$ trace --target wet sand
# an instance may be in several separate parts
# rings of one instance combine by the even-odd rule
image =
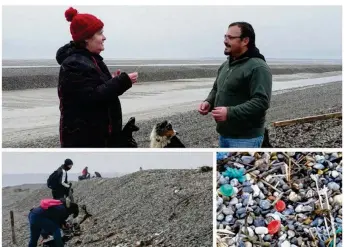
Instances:
[[[217,136],[214,122],[210,116],[202,117],[197,111],[198,104],[207,96],[215,78],[202,79],[176,80],[170,81],[141,83],[136,85],[121,98],[124,116],[124,123],[132,116],[136,116],[137,124],[142,129],[133,136],[138,140],[139,147],[148,147],[149,135],[154,124],[164,119],[170,119],[180,134],[183,141],[187,147],[217,147]],[[59,115],[58,102],[55,88],[23,90],[16,90],[3,92],[3,147],[28,147],[35,148],[42,147],[46,148],[59,147],[58,128]],[[317,112],[326,110],[332,107],[341,107],[341,91],[341,72],[330,72],[321,74],[311,74],[275,75],[273,88],[274,94],[267,117],[268,123],[279,120],[310,115]],[[299,87],[308,87],[299,91]]]

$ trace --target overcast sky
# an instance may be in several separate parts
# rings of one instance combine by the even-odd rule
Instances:
[[[107,38],[105,45],[105,50],[102,54],[104,58],[127,58],[142,59],[157,58],[174,59],[181,58],[224,57],[223,50],[223,37],[229,24],[236,21],[246,21],[252,24],[256,32],[257,46],[267,58],[310,58],[341,59],[342,25],[341,6],[213,6],[74,6],[79,12],[94,14],[105,23],[104,33]],[[3,6],[3,59],[25,59],[46,58],[55,59],[57,48],[70,41],[69,24],[63,15],[68,6]]]
[[[196,168],[204,165],[211,166],[213,162],[213,153],[181,153],[177,152],[169,153],[115,153],[85,153],[45,152],[47,153],[37,152],[12,153],[3,152],[2,157],[2,170],[3,174],[41,173],[50,173],[63,163],[66,158],[71,158],[74,164],[71,173],[79,173],[85,166],[89,166],[89,171],[95,171],[109,173],[115,172],[122,173],[128,173],[138,171],[141,165],[144,169],[169,169],[186,168],[184,169]]]

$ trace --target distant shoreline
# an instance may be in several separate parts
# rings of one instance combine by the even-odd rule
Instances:
[[[104,62],[123,62],[121,61],[130,62],[138,62],[142,61],[146,62],[150,61],[151,62],[164,62],[169,61],[167,62],[190,61],[225,61],[227,57],[223,56],[224,57],[202,58],[177,58],[173,59],[151,58],[104,58]],[[315,63],[313,62],[321,63],[328,62],[340,64],[342,63],[342,58],[266,58],[267,63],[274,63],[278,62],[282,63],[291,62],[293,63],[298,61],[302,62]],[[5,62],[6,63],[23,62],[52,62],[57,64],[55,58],[47,58],[31,59],[33,58],[25,59],[8,59],[2,58],[3,66]]]
[[[219,65],[210,65],[204,66],[200,65],[174,66],[164,66],[160,67],[154,66],[147,66],[141,67],[134,64],[126,67],[116,66],[108,66],[110,71],[114,71],[119,69],[123,72],[139,71],[139,82],[155,82],[181,79],[212,78],[216,77]],[[44,67],[42,68],[17,68],[7,69],[3,68],[2,73],[2,91],[48,88],[56,88],[58,80],[59,67]],[[314,64],[303,65],[299,64],[282,64],[277,65],[269,65],[274,75],[306,73],[320,73],[336,71],[342,71],[342,65]]]

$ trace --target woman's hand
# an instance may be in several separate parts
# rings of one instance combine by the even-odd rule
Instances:
[[[132,72],[134,73],[129,73],[128,75],[132,82],[132,84],[136,83],[137,81],[138,76],[138,72]]]
[[[119,76],[121,72],[119,68],[116,72],[112,73],[112,77]]]

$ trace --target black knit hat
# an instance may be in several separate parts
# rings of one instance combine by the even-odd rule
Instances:
[[[66,159],[64,163],[65,166],[72,165],[73,165],[73,163],[71,159]]]

